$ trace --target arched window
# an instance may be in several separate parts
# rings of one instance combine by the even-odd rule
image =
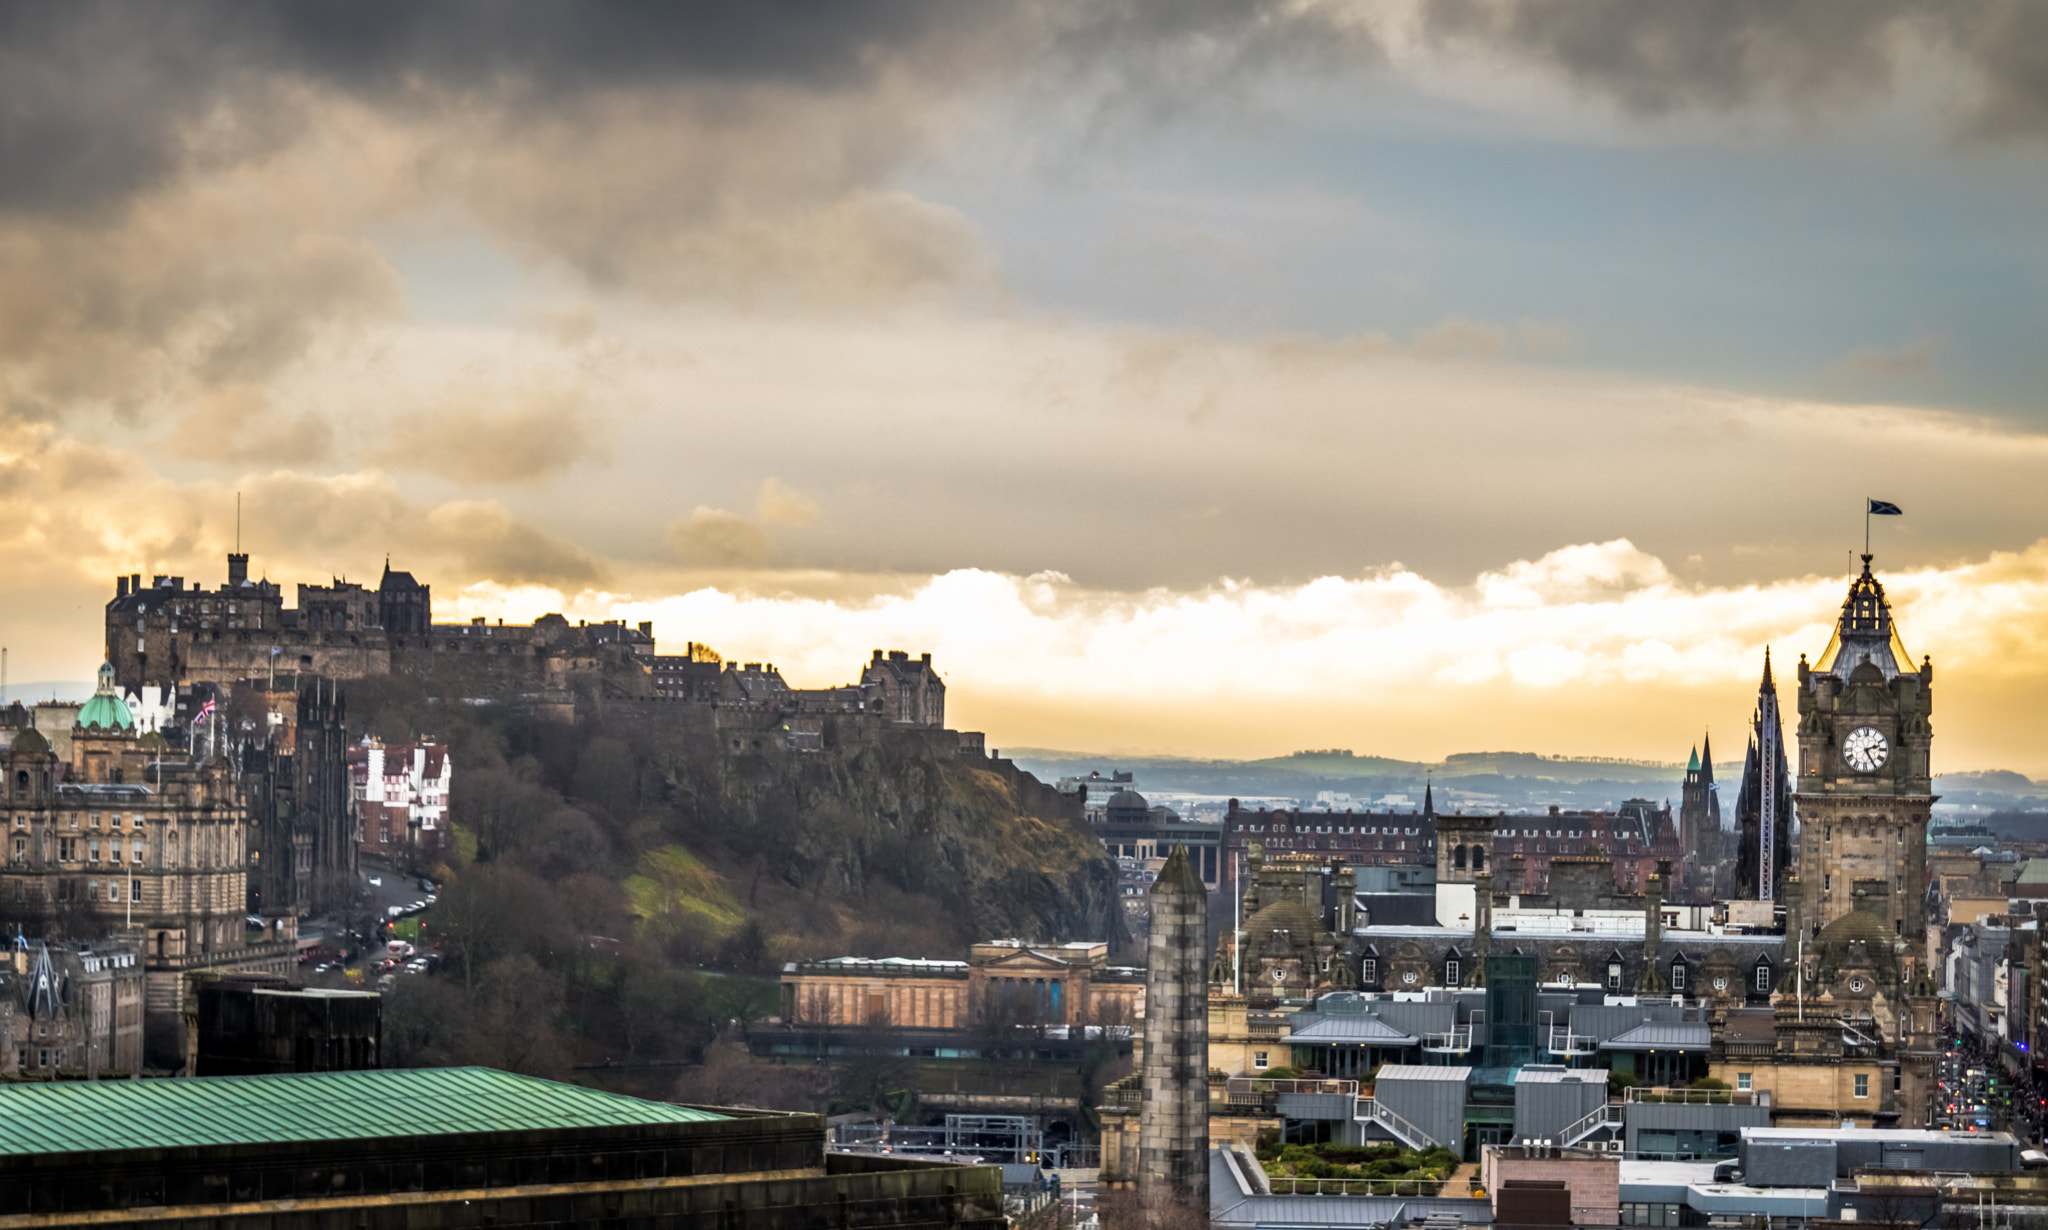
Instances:
[[[1467,867],[1467,847],[1460,845],[1454,848],[1454,868],[1462,870]]]

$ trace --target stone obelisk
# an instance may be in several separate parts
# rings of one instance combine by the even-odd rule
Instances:
[[[1209,1187],[1206,889],[1190,863],[1185,845],[1176,845],[1151,889],[1139,1148],[1139,1193],[1149,1203],[1183,1200],[1207,1210]]]

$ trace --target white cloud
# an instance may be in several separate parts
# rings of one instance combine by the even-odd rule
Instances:
[[[610,601],[611,614],[654,620],[664,641],[700,640],[745,660],[773,660],[798,687],[845,682],[875,647],[930,651],[948,679],[954,708],[995,721],[1008,711],[1063,714],[999,732],[1008,740],[1059,744],[1059,733],[1121,729],[1126,747],[1156,738],[1146,723],[1164,709],[1199,714],[1216,750],[1244,749],[1285,734],[1254,716],[1294,708],[1322,722],[1384,732],[1407,754],[1435,754],[1548,730],[1549,749],[1678,754],[1660,742],[1718,719],[1730,727],[1746,715],[1766,645],[1774,645],[1782,681],[1793,678],[1798,656],[1823,649],[1847,582],[1838,576],[1729,587],[1688,586],[1626,540],[1574,545],[1485,574],[1466,587],[1435,584],[1402,567],[1281,587],[1224,580],[1203,588],[1120,593],[1083,588],[1054,573],[1020,577],[973,569],[955,570],[896,591],[833,599],[705,588],[654,602]],[[1910,650],[1934,656],[1945,680],[2003,710],[2010,685],[2036,686],[2048,667],[2048,538],[2021,553],[1885,576]],[[1593,706],[1610,710],[1607,725],[1559,726],[1556,715]],[[1990,712],[1952,718],[1959,732],[1989,722]],[[1978,740],[1983,756],[2004,754],[2005,743]],[[1627,746],[1596,743],[1616,731]]]

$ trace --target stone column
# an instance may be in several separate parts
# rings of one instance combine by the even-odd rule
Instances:
[[[1486,967],[1489,956],[1492,925],[1491,912],[1493,903],[1492,876],[1483,872],[1474,876],[1475,898],[1473,946],[1474,950],[1474,966],[1470,986],[1481,987],[1486,986]]]
[[[1207,1213],[1209,1184],[1206,891],[1182,845],[1177,844],[1150,891],[1151,922],[1148,949],[1138,1173],[1140,1195],[1153,1204],[1185,1199]]]
[[[1647,879],[1645,901],[1645,949],[1647,964],[1643,975],[1637,984],[1639,993],[1655,995],[1667,993],[1668,988],[1660,970],[1661,956],[1661,907],[1663,903],[1666,878],[1669,873],[1669,861],[1659,860],[1657,874]]]

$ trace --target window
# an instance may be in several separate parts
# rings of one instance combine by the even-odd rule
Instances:
[[[1269,1067],[1269,1052],[1263,1051],[1255,1051],[1253,1058],[1253,1066],[1255,1070],[1263,1071]]]
[[[1770,979],[1771,971],[1769,965],[1760,963],[1755,970],[1755,989],[1759,992],[1766,992],[1770,990]]]
[[[131,881],[130,890],[130,901],[139,901],[142,895],[143,883],[142,879],[135,879]]]
[[[1673,991],[1683,991],[1686,987],[1686,966],[1682,960],[1675,960],[1672,965],[1671,969],[1670,984]]]
[[[1737,1076],[1736,1088],[1741,1091],[1748,1091],[1753,1089],[1752,1078],[1753,1074],[1749,1072],[1739,1072]]]
[[[1608,989],[1617,990],[1621,989],[1623,966],[1619,963],[1610,963],[1608,967],[1607,980]]]
[[[110,881],[108,887],[108,899],[111,903],[120,901],[120,887],[118,881]]]
[[[1460,986],[1460,962],[1456,960],[1447,960],[1445,967],[1445,982],[1447,986]]]
[[[1371,984],[1377,980],[1377,965],[1376,958],[1367,957],[1362,962],[1361,982]]]
[[[1869,1095],[1869,1074],[1859,1073],[1854,1075],[1854,1096],[1859,1099],[1866,1099]]]
[[[139,837],[132,840],[131,855],[131,861],[138,865],[144,862],[144,843]]]

